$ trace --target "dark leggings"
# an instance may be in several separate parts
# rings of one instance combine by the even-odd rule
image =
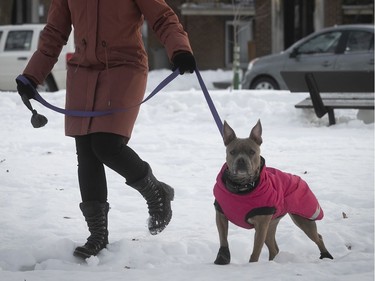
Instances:
[[[110,133],[95,133],[87,135],[75,137],[78,162],[78,177],[81,195],[83,202],[92,201],[98,201],[103,203],[107,201],[107,185],[104,165],[115,171],[126,179],[127,184],[133,183],[145,177],[147,172],[147,165],[131,148],[127,146],[127,139],[122,136]]]

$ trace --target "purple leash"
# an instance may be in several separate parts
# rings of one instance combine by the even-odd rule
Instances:
[[[179,75],[179,69],[177,69],[169,75],[141,102],[135,105],[131,106],[127,108],[119,109],[115,109],[107,111],[89,111],[69,110],[57,107],[47,102],[30,83],[24,76],[20,75],[16,78],[17,84],[21,83],[29,88],[32,92],[32,98],[51,110],[70,116],[81,117],[98,117],[112,114],[116,113],[125,112],[137,107],[151,99],[153,97]],[[203,92],[207,102],[218,128],[221,135],[223,130],[223,125],[207,89],[198,69],[196,68],[195,72],[201,88]],[[36,128],[44,126],[47,122],[47,120],[44,116],[37,113],[32,107],[29,101],[29,97],[20,94],[23,101],[28,108],[33,112],[32,122],[33,126]],[[38,120],[34,120],[34,123],[33,119],[42,119],[44,120],[38,123]]]
[[[17,83],[19,81],[33,89],[33,99],[34,99],[46,107],[52,110],[69,116],[82,117],[96,117],[108,115],[116,113],[128,111],[134,108],[139,106],[149,100],[179,75],[179,71],[177,70],[172,73],[159,84],[142,102],[124,109],[115,109],[107,111],[89,111],[69,110],[57,107],[47,102],[30,83],[28,79],[21,75],[16,78]]]
[[[223,138],[223,124],[214,104],[210,96],[206,86],[204,82],[198,69],[197,67],[195,70],[195,71],[198,81],[203,92],[212,115],[214,119],[220,133]]]

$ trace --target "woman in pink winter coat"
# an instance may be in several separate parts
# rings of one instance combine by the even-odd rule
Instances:
[[[142,42],[141,27],[145,19],[165,48],[174,68],[179,70],[181,74],[194,72],[196,65],[188,37],[173,10],[162,0],[52,0],[46,25],[41,35],[38,48],[22,74],[35,86],[43,82],[55,64],[63,46],[67,41],[73,27],[74,31],[75,53],[68,63],[66,97],[66,110],[102,111],[130,107],[142,101],[145,92],[148,68],[147,55]],[[85,258],[98,254],[108,243],[108,235],[107,222],[109,206],[107,199],[107,187],[104,166],[109,167],[125,178],[127,184],[140,192],[147,202],[150,215],[148,225],[151,234],[156,234],[162,231],[170,222],[172,214],[171,205],[174,195],[173,188],[155,178],[148,163],[142,160],[127,144],[132,132],[138,113],[138,108],[124,112],[100,117],[77,117],[65,116],[65,134],[75,138],[78,163],[78,177],[82,201],[80,208],[86,220],[90,233],[85,244],[75,249],[74,255]]]

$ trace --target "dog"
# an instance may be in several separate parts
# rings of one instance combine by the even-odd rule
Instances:
[[[273,260],[279,251],[275,236],[278,224],[282,217],[288,213],[294,222],[318,247],[320,251],[320,259],[326,258],[334,259],[325,247],[322,237],[317,231],[317,226],[315,221],[323,219],[323,211],[314,195],[306,183],[298,176],[286,173],[274,168],[266,167],[264,158],[260,154],[260,147],[262,143],[262,126],[260,119],[252,129],[249,138],[238,138],[232,128],[224,120],[223,133],[223,140],[226,147],[226,161],[219,174],[213,191],[215,199],[216,219],[216,224],[219,236],[220,246],[216,259],[214,263],[220,265],[230,264],[230,254],[228,242],[228,221],[241,227],[249,229],[255,228],[254,245],[249,262],[258,262],[264,243],[269,251],[269,260]]]

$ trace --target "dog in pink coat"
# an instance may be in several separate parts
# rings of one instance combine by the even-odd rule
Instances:
[[[220,242],[220,248],[214,263],[222,265],[230,263],[230,254],[228,240],[228,221],[238,226],[249,229],[255,228],[254,248],[250,258],[250,262],[258,261],[263,246],[265,243],[269,251],[269,260],[273,260],[279,251],[275,237],[277,225],[282,217],[288,213],[294,222],[318,247],[321,253],[320,258],[334,259],[326,248],[321,235],[317,231],[316,220],[321,220],[324,215],[323,211],[318,201],[306,182],[298,176],[283,172],[274,168],[266,167],[265,160],[260,154],[260,146],[262,142],[262,127],[259,120],[251,131],[249,138],[237,138],[233,129],[224,121],[223,137],[226,148],[226,162],[222,167],[217,177],[213,192],[215,197],[216,221]]]

